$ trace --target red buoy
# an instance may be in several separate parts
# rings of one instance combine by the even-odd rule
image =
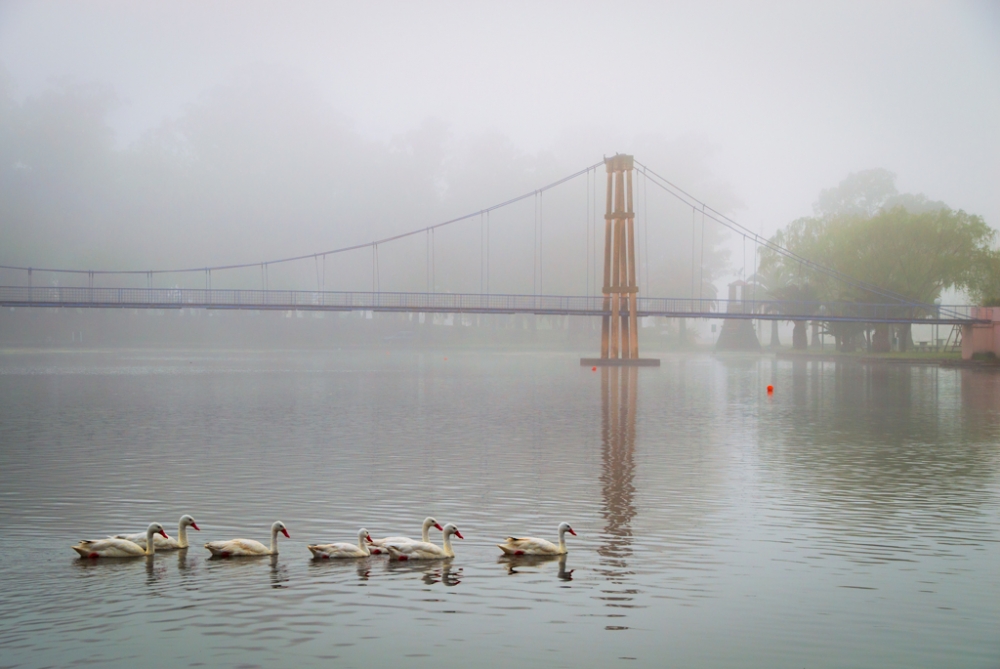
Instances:
[[[774,392],[774,386],[772,385],[768,385],[767,387],[767,391],[769,394]]]
[[[593,366],[592,369],[592,371],[597,371],[597,367],[595,366]]]

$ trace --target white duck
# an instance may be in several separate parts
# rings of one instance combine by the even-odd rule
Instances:
[[[565,538],[566,531],[575,536],[577,535],[568,522],[564,522],[559,525],[558,530],[559,543],[556,545],[546,540],[528,537],[523,538],[507,537],[504,543],[496,545],[507,555],[562,555],[567,553]]]
[[[236,539],[225,541],[206,542],[205,547],[216,557],[238,557],[251,556],[278,555],[277,542],[277,536],[280,531],[287,538],[291,538],[284,524],[280,520],[271,525],[271,540],[270,548],[255,540],[241,539]]]
[[[314,558],[329,559],[352,558],[359,558],[368,557],[372,554],[367,544],[371,542],[371,538],[369,532],[363,528],[358,531],[358,541],[357,545],[346,543],[336,543],[321,545],[311,545],[307,546]]]
[[[184,549],[189,547],[187,536],[187,528],[191,527],[195,530],[200,531],[193,517],[189,515],[184,515],[179,519],[178,526],[178,534],[177,538],[164,538],[158,535],[154,536],[155,550],[171,550]],[[146,543],[146,533],[136,533],[134,534],[121,534],[115,535],[115,538],[128,540],[136,544],[145,549]]]
[[[398,544],[390,544],[386,546],[393,560],[419,560],[453,558],[455,554],[451,546],[451,538],[453,534],[460,539],[465,539],[454,524],[449,523],[443,527],[443,545],[439,547],[429,542],[414,542]]]
[[[168,536],[160,524],[154,522],[149,525],[144,538],[148,549],[129,540],[114,537],[98,540],[85,540],[71,547],[83,558],[112,557],[116,558],[152,555],[155,553],[156,545],[152,538],[154,534],[160,534],[164,537]]]
[[[391,544],[413,543],[417,540],[402,536],[391,536],[373,540],[372,539],[370,548],[372,553],[377,555],[387,551],[386,547]],[[432,517],[428,517],[423,521],[422,528],[422,536],[421,541],[429,544],[429,529],[432,527],[444,531],[440,524]]]

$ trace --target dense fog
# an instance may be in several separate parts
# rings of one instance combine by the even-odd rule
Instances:
[[[88,269],[165,269],[265,261],[362,243],[439,223],[532,191],[587,166],[570,162],[556,150],[526,153],[498,131],[457,138],[443,122],[431,120],[387,141],[365,137],[306,84],[283,68],[251,68],[209,92],[203,100],[121,148],[108,121],[118,99],[109,86],[60,83],[19,103],[5,90],[4,140],[15,160],[5,170],[3,184],[4,263]],[[487,261],[491,292],[583,294],[595,264],[593,248],[603,249],[604,166],[573,181],[490,214],[488,259],[485,215],[461,222],[378,247],[376,280],[379,290],[483,291]],[[711,291],[711,277],[701,274],[703,229],[707,267],[724,267],[720,227],[696,217],[662,191],[646,192],[647,183],[637,177],[634,184],[642,247],[646,242],[643,214],[651,211],[649,278],[660,290],[690,293],[692,260],[706,291]],[[738,205],[731,188],[714,177],[706,164],[712,149],[701,142],[652,136],[635,138],[645,148],[643,159],[693,188],[725,212]],[[372,249],[328,256],[324,264],[310,261],[267,267],[266,285],[271,288],[317,288],[340,290],[372,289]],[[262,287],[260,268],[214,274],[212,287]],[[204,275],[169,274],[168,285],[203,285]],[[596,246],[593,239],[594,220],[600,223]]]
[[[475,10],[457,5],[395,6],[217,4],[158,7],[115,4],[7,3],[0,11],[0,263],[19,266],[146,270],[260,262],[359,244],[441,222],[537,189],[617,152],[627,152],[719,210],[768,235],[797,216],[807,215],[819,192],[861,168],[884,167],[899,175],[900,187],[984,216],[995,227],[1000,209],[993,185],[1000,176],[998,11],[987,3],[915,8],[905,4],[747,8],[629,4],[616,13],[600,5],[509,6]],[[605,173],[601,169],[490,215],[471,219],[427,234],[316,261],[212,274],[212,286],[575,294],[599,292],[595,268],[600,268]],[[636,176],[640,285],[647,296],[710,296],[731,279],[753,273],[755,249]],[[160,285],[205,286],[204,274],[156,276]],[[70,284],[86,278],[36,273],[34,282]],[[6,271],[2,283],[24,283],[23,273]]]

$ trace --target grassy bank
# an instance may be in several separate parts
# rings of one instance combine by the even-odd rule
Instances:
[[[875,353],[862,350],[851,352],[841,352],[834,350],[818,350],[814,349],[798,350],[788,348],[773,351],[778,358],[849,362],[850,361],[919,364],[930,364],[950,366],[993,366],[1000,367],[1000,362],[996,358],[991,359],[979,358],[971,360],[962,360],[960,351],[924,351],[918,350],[902,352]]]

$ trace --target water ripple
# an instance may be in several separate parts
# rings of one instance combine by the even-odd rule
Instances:
[[[1000,375],[971,370],[790,362],[756,358],[666,357],[660,370],[589,372],[568,356],[431,354],[124,353],[0,354],[0,577],[4,593],[0,630],[4,666],[126,666],[153,656],[164,664],[270,666],[328,662],[357,666],[404,660],[418,666],[467,666],[472,657],[501,655],[525,666],[598,664],[633,658],[638,665],[661,666],[665,657],[683,666],[983,666],[1000,658],[995,632],[1000,625]],[[310,560],[306,543],[353,540],[362,524],[376,536],[416,533],[427,514],[461,527],[455,559],[429,564],[391,562],[385,556],[343,563]],[[193,513],[203,531],[190,533],[192,548],[145,559],[90,562],[73,558],[72,541],[141,529],[154,518],[170,529],[182,513]],[[495,543],[511,533],[553,537],[562,519],[577,530],[565,560],[499,558]],[[277,556],[242,560],[211,560],[201,543],[239,536],[266,541],[270,524],[280,518],[290,527]]]

